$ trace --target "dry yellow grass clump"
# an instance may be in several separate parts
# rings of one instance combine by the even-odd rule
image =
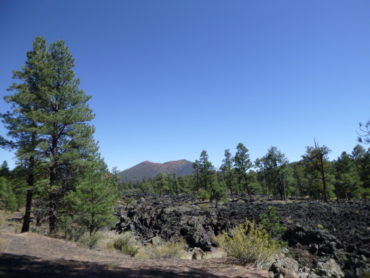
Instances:
[[[137,241],[132,233],[128,232],[118,234],[112,231],[100,231],[90,236],[87,232],[78,240],[82,245],[91,249],[95,249],[112,251],[117,250],[122,253],[127,255],[141,259],[155,259],[178,258],[185,258],[187,254],[185,250],[185,242],[168,242],[157,244],[153,244],[143,245]]]

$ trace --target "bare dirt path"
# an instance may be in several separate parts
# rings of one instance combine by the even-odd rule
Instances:
[[[1,253],[0,254],[0,277],[5,277],[9,278],[16,277],[57,277],[85,277],[93,278],[97,277],[122,278],[126,277],[131,278],[138,277],[147,278],[160,277],[177,278],[192,277],[196,278],[213,277],[238,278],[242,277],[259,278],[264,278],[268,276],[267,272],[253,269],[231,264],[224,259],[190,260],[169,259],[167,260],[139,260],[121,254],[102,251],[90,250],[77,246],[75,243],[31,233],[17,234],[6,232],[0,232]]]

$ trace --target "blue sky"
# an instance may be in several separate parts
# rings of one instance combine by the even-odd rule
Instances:
[[[101,153],[110,168],[115,166],[122,170],[145,160],[160,162],[185,158],[194,161],[203,149],[207,150],[212,163],[219,167],[226,147],[234,151],[237,143],[242,142],[248,147],[253,160],[263,155],[270,146],[276,146],[292,161],[298,160],[305,151],[305,146],[312,145],[315,138],[320,144],[325,144],[332,150],[331,158],[335,158],[343,151],[351,151],[356,143],[358,123],[370,119],[370,1],[323,1],[319,0],[301,1],[259,1],[220,1],[216,0],[158,1],[33,1],[1,0],[0,5],[0,112],[9,109],[1,97],[10,93],[5,90],[12,83],[11,71],[22,67],[33,40],[38,35],[44,36],[49,43],[59,39],[64,39],[75,59],[75,73],[81,80],[81,88],[92,97],[90,105],[96,114],[95,125]],[[12,153],[0,149],[0,161],[6,160],[14,165]],[[0,134],[5,135],[6,131],[0,124]]]

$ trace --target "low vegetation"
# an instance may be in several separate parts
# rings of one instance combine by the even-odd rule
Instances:
[[[263,227],[259,226],[253,222],[246,220],[244,223],[232,229],[229,233],[225,232],[217,236],[216,240],[220,247],[224,249],[228,255],[236,259],[241,265],[252,265],[258,268],[262,268],[268,265],[279,251],[279,245],[277,241],[269,239],[270,237]]]
[[[124,254],[129,255],[133,257],[137,254],[140,248],[140,246],[137,242],[132,235],[132,234],[127,232],[119,235],[114,239],[113,245],[114,249],[118,250]]]
[[[135,239],[135,237],[131,232],[126,232],[121,234],[111,231],[99,231],[90,235],[88,232],[81,236],[78,241],[81,245],[90,249],[96,249],[108,251],[113,251],[115,250],[127,255],[141,259],[156,259],[179,258],[186,258],[185,242],[166,242],[158,244],[153,244],[143,245]]]
[[[101,250],[112,251],[116,250],[124,254],[131,256],[135,256],[138,252],[141,247],[141,245],[130,232],[119,234],[113,231],[98,231],[98,232],[91,234],[88,232],[81,236],[78,242],[83,246],[92,249],[97,249]]]
[[[180,258],[185,258],[186,254],[185,248],[185,244],[182,240],[181,242],[168,242],[160,244],[151,244],[144,247],[140,249],[136,256],[137,258],[142,259],[157,259]]]
[[[286,226],[280,221],[280,217],[277,213],[276,208],[272,206],[268,206],[268,210],[267,213],[259,215],[260,221],[260,225],[267,231],[270,236],[274,238],[280,235],[286,230]]]

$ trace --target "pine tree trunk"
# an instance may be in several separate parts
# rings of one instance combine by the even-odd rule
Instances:
[[[55,234],[57,229],[57,224],[56,199],[56,195],[54,191],[55,189],[57,175],[56,174],[56,164],[54,164],[52,168],[51,166],[50,173],[50,184],[49,203],[49,233],[51,234]]]
[[[320,163],[321,169],[320,173],[321,172],[323,187],[323,200],[326,202],[328,202],[327,195],[327,187],[325,175],[323,162],[323,158],[324,157],[320,156]]]
[[[33,195],[34,179],[34,166],[35,162],[33,156],[31,156],[29,160],[30,164],[29,167],[29,171],[27,181],[28,186],[26,202],[25,214],[23,219],[23,223],[21,231],[21,233],[30,231],[29,230],[31,217],[32,199]]]
[[[52,139],[51,151],[52,161],[52,165],[50,168],[50,183],[49,204],[49,233],[51,234],[55,234],[57,230],[57,206],[56,201],[57,203],[56,197],[55,188],[57,184],[57,171],[58,165],[56,161],[57,153],[57,137],[54,135]]]

